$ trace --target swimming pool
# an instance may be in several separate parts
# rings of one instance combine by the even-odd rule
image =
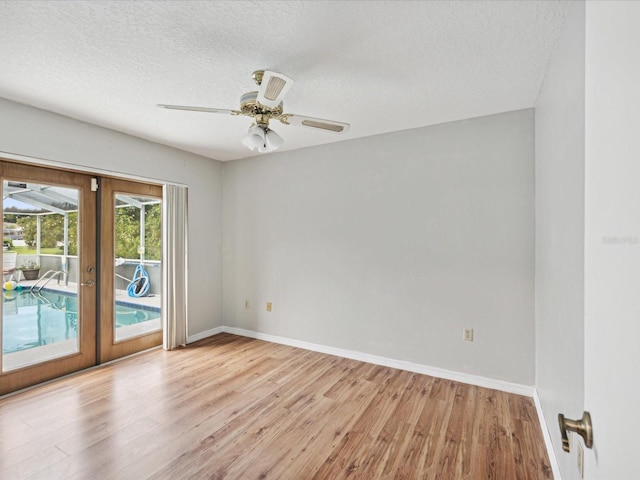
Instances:
[[[77,300],[76,296],[58,292],[42,290],[39,295],[32,295],[29,291],[17,292],[4,292],[3,302],[2,347],[3,354],[11,353],[77,338],[78,331]],[[140,306],[116,302],[116,329],[146,322],[158,321],[160,317],[160,309],[152,307]]]

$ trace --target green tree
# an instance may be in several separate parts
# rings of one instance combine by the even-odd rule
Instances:
[[[64,216],[60,214],[53,214],[49,215],[43,215],[41,222],[41,248],[52,248],[57,246],[58,242],[62,242],[64,239]]]
[[[146,207],[145,238],[146,245],[145,254],[147,260],[161,260],[162,252],[162,215],[161,204],[156,204]]]
[[[121,258],[136,259],[140,258],[138,251],[140,244],[140,211],[137,207],[127,206],[118,208],[115,213],[116,235],[116,256]],[[149,260],[161,260],[162,221],[161,204],[155,204],[145,206],[145,258]]]
[[[35,247],[36,243],[37,228],[35,216],[27,215],[29,216],[24,216],[17,219],[17,224],[21,226],[23,230],[23,239],[28,247]]]
[[[137,208],[130,206],[117,208],[115,211],[115,225],[116,245],[115,251],[116,257],[135,259],[139,258],[138,250],[140,234],[139,227],[140,216]]]
[[[76,212],[69,212],[68,215],[69,230],[68,233],[68,244],[69,242],[68,251],[69,255],[77,255],[78,243],[78,229],[77,225],[78,213]]]
[[[64,216],[60,214],[41,215],[41,248],[54,248],[64,241]],[[23,228],[23,238],[28,247],[34,248],[37,243],[37,217],[34,215],[19,217],[16,223]],[[77,255],[77,212],[72,212],[68,214],[69,220],[69,255]],[[64,250],[60,248],[60,254]]]
[[[117,208],[115,212],[115,237],[116,245],[115,252],[117,257],[132,259],[140,258],[138,251],[140,244],[140,209],[131,206]],[[145,206],[145,258],[149,260],[160,260],[162,252],[162,217],[161,204],[154,204]],[[55,248],[64,241],[64,216],[60,214],[41,215],[41,248]],[[29,247],[34,248],[37,242],[37,219],[35,215],[26,215],[17,217],[17,224],[23,228],[23,238]],[[78,239],[78,212],[69,212],[68,217],[69,226],[68,237],[68,255],[77,255]],[[64,249],[59,247],[62,254]]]

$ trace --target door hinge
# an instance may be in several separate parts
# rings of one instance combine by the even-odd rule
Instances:
[[[92,178],[91,181],[91,191],[96,192],[94,191],[98,191],[99,186],[98,179],[96,178]]]

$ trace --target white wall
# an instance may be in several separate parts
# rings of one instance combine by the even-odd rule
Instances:
[[[230,326],[528,385],[534,383],[534,163],[533,110],[525,110],[225,163],[223,213],[224,323]],[[475,328],[475,342],[462,341],[463,326]],[[273,313],[266,312],[265,302],[273,301]],[[251,309],[244,309],[244,299],[250,299]]]
[[[594,430],[594,449],[586,452],[585,478],[627,480],[640,478],[637,464],[640,391],[640,350],[637,345],[640,334],[640,52],[640,2],[612,2],[587,2],[586,7],[586,235],[585,372],[585,406],[592,414]]]
[[[575,447],[570,454],[563,452],[557,417],[560,412],[571,418],[580,418],[583,410],[584,380],[584,146],[585,139],[584,84],[585,59],[584,46],[584,2],[575,2],[570,7],[563,30],[552,56],[544,83],[537,102],[535,115],[536,151],[536,347],[536,386],[563,479],[579,479]]]
[[[45,159],[50,161],[68,164],[75,168],[99,169],[116,174],[128,174],[155,180],[188,184],[189,190],[189,334],[194,335],[211,329],[222,324],[221,243],[221,229],[222,171],[220,162],[143,140],[110,130],[80,122],[44,111],[0,99],[0,158],[3,152]]]

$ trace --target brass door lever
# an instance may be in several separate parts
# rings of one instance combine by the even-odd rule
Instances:
[[[570,451],[568,435],[568,431],[572,431],[580,435],[583,439],[587,448],[592,448],[593,444],[593,431],[590,414],[589,412],[585,411],[581,419],[577,420],[566,419],[563,414],[558,414],[558,419],[562,438],[563,450],[567,452]]]

